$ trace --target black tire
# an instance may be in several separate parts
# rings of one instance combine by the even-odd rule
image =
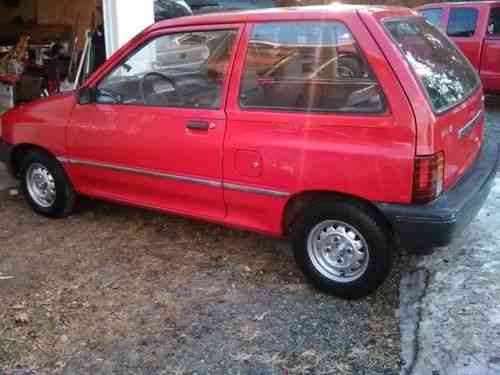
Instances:
[[[292,229],[292,237],[295,259],[307,278],[317,287],[324,292],[348,299],[354,299],[361,298],[370,294],[386,279],[390,272],[393,261],[393,243],[388,228],[376,212],[368,206],[358,202],[329,202],[325,203],[317,203],[306,209],[295,222]],[[368,255],[365,265],[366,269],[355,279],[340,282],[331,278],[326,277],[314,263],[308,251],[308,242],[310,234],[318,224],[327,220],[334,220],[343,222],[357,230],[363,237],[368,247]]]
[[[22,191],[25,198],[32,209],[39,215],[50,218],[61,218],[70,215],[74,208],[77,200],[77,195],[63,168],[56,159],[47,153],[40,150],[31,150],[23,158],[21,162],[20,174]],[[55,184],[55,200],[49,207],[45,207],[36,202],[30,193],[27,184],[27,172],[34,163],[44,166],[52,176]]]

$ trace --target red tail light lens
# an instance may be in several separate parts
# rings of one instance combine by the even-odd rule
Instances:
[[[436,154],[428,156],[422,156],[416,157],[414,170],[413,189],[412,199],[414,203],[427,203],[433,200],[442,192],[444,177],[444,154],[441,152]]]

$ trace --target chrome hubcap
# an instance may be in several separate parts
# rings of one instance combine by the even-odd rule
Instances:
[[[335,220],[328,220],[320,223],[313,228],[309,235],[307,243],[308,254],[316,270],[329,279],[339,282],[351,282],[362,276],[368,267],[369,259],[369,249],[366,241],[356,228],[344,222]]]
[[[26,183],[27,189],[33,201],[42,207],[47,208],[51,207],[54,203],[56,198],[56,188],[54,179],[46,167],[38,163],[32,163],[28,169],[26,175]]]

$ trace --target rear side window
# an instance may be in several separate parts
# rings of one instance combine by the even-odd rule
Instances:
[[[450,12],[448,22],[447,35],[453,37],[472,37],[475,32],[477,22],[478,12],[475,8],[450,8]]]
[[[384,22],[386,29],[395,42],[414,73],[421,83],[435,112],[440,113],[466,100],[476,89],[479,85],[479,80],[477,75],[466,59],[448,38],[435,27],[431,25],[422,17],[405,17],[396,19],[389,19]]]
[[[500,8],[492,8],[490,14],[488,26],[488,34],[491,35],[500,36]]]
[[[429,22],[435,26],[440,26],[443,14],[443,9],[441,8],[433,8],[431,9],[426,9],[421,11],[422,14],[427,20]]]
[[[351,33],[342,23],[333,21],[304,22],[283,22],[259,24],[254,26],[248,48],[241,83],[239,100],[241,108],[252,109],[264,109],[288,111],[318,112],[349,112],[376,113],[385,111],[384,99],[381,90]]]

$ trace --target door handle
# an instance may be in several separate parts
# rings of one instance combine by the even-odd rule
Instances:
[[[201,121],[189,121],[186,126],[188,129],[195,130],[206,130],[215,128],[215,124],[211,122]]]

